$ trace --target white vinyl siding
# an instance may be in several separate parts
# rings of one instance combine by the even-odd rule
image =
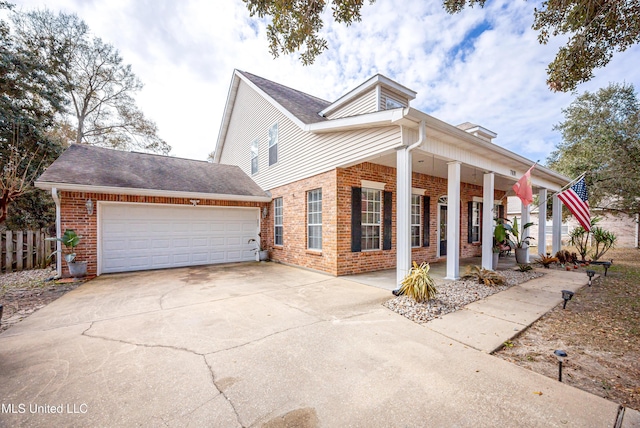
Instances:
[[[274,245],[281,246],[283,245],[283,198],[281,197],[273,200],[274,206]]]
[[[252,142],[251,147],[251,174],[253,175],[257,173],[258,171],[258,153],[259,141],[260,140],[256,139]]]
[[[370,250],[379,250],[381,247],[382,229],[381,231],[382,206],[381,201],[382,191],[373,189],[362,188],[362,194],[361,217],[361,248],[363,251]]]
[[[238,165],[250,176],[250,154],[245,145],[237,144],[238,141],[252,141],[258,137],[260,153],[266,153],[268,149],[268,136],[267,129],[277,122],[279,138],[278,147],[278,163],[269,168],[267,156],[260,156],[258,169],[260,173],[252,177],[260,187],[266,190],[335,169],[336,167],[358,162],[364,158],[371,157],[391,149],[400,143],[400,128],[396,125],[385,127],[370,128],[352,131],[321,134],[305,132],[245,83],[241,81],[237,93],[236,106],[233,110],[225,143],[221,154],[220,163]]]
[[[411,195],[411,243],[412,247],[421,247],[421,203],[422,197],[419,195]]]
[[[307,192],[307,248],[313,250],[322,250],[322,189],[316,189],[311,191]]]
[[[387,99],[390,99],[398,103],[403,107],[408,107],[409,105],[408,99],[404,95],[400,95],[393,92],[383,87],[381,89],[379,110],[388,110],[387,103]]]
[[[327,118],[334,119],[358,115],[378,111],[377,106],[377,97],[376,88],[372,88],[372,89],[364,93],[355,99],[350,101],[336,110],[327,115]]]

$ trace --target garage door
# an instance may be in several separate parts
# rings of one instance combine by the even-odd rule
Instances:
[[[100,223],[101,273],[110,273],[198,265],[255,260],[254,248],[257,244],[247,242],[258,235],[258,209],[150,205],[140,204],[100,204]]]

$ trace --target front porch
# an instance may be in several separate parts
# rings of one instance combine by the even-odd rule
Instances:
[[[341,278],[351,281],[391,291],[397,288],[397,277],[396,268],[343,276]],[[447,273],[446,271],[447,267],[446,260],[442,260],[430,263],[430,275],[435,280],[436,286],[453,280],[446,279]],[[512,269],[516,266],[515,255],[500,257],[497,271]],[[473,265],[482,265],[482,257],[460,258],[460,272],[464,273],[466,266]]]

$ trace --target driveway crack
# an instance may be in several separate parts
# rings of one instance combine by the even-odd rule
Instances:
[[[243,428],[247,428],[241,423],[241,418],[233,402],[216,382],[214,369],[208,362],[205,356],[203,354],[203,359],[209,370],[211,377],[212,384],[227,401],[231,407],[235,415],[238,425]]]

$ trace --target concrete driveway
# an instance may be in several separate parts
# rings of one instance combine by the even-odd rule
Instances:
[[[380,304],[391,296],[388,291],[275,263],[245,263],[103,276],[88,282],[0,335],[0,426],[96,426],[321,427],[506,426],[531,427],[613,427],[617,405],[467,347],[385,309]]]

